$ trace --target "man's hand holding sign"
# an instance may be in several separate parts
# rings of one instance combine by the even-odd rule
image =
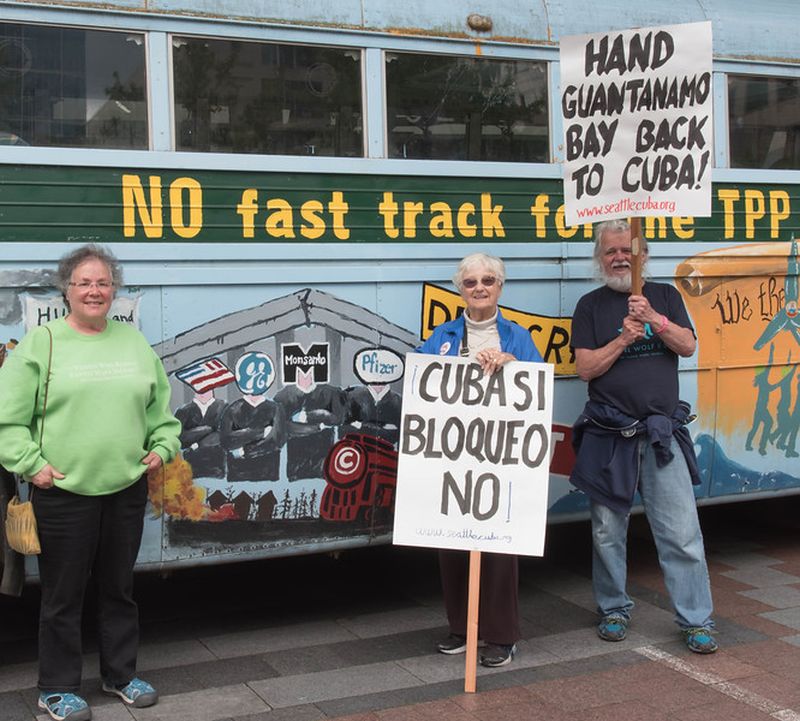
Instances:
[[[478,635],[487,645],[480,658],[483,666],[500,666],[512,661],[519,636],[517,554],[541,555],[544,547],[552,407],[553,369],[542,362],[527,330],[503,318],[496,307],[505,277],[503,261],[481,253],[463,259],[454,280],[468,307],[461,317],[438,326],[416,354],[408,354],[405,377],[394,535],[396,544],[439,548],[443,590],[451,635],[437,646],[440,652],[450,654],[467,651],[466,691],[474,691]]]

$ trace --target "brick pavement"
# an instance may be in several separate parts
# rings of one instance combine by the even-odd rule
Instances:
[[[479,669],[477,694],[463,694],[463,657],[447,657],[431,652],[434,641],[446,632],[432,553],[410,549],[384,549],[351,554],[355,561],[326,575],[324,561],[259,564],[249,568],[262,579],[207,568],[199,581],[175,576],[172,586],[185,589],[171,610],[157,603],[164,583],[151,578],[142,606],[143,634],[139,671],[160,688],[161,702],[151,709],[128,709],[100,693],[96,657],[88,648],[84,689],[97,721],[228,721],[429,721],[500,721],[535,718],[556,721],[743,721],[772,719],[800,721],[800,546],[797,542],[799,498],[702,510],[721,650],[713,656],[697,656],[686,651],[674,626],[648,531],[641,519],[633,522],[630,546],[630,590],[637,603],[627,641],[612,644],[597,639],[589,579],[588,525],[581,524],[552,528],[545,559],[524,559],[521,576],[522,643],[516,661],[501,669]],[[0,721],[31,721],[35,717],[36,669],[30,605],[5,602],[0,643]],[[281,571],[301,566],[306,576],[287,585]],[[22,612],[18,634],[8,623],[14,610]],[[200,588],[208,596],[206,606],[192,605]],[[219,587],[208,587],[219,574],[225,576]],[[362,583],[353,596],[342,593]],[[365,562],[375,564],[364,574]]]

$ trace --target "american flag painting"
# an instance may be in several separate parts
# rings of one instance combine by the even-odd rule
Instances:
[[[200,393],[225,385],[235,380],[233,372],[221,361],[217,358],[211,358],[188,366],[176,372],[176,377],[191,386],[195,392]]]

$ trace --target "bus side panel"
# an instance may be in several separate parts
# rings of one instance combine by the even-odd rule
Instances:
[[[127,284],[114,315],[139,326],[163,360],[172,385],[174,410],[184,425],[181,456],[151,481],[148,521],[140,562],[145,566],[206,562],[335,549],[390,539],[404,357],[440,323],[456,317],[465,305],[448,281],[459,259],[468,252],[487,251],[506,259],[509,281],[500,302],[506,316],[524,325],[557,375],[549,502],[552,521],[586,515],[587,500],[567,483],[572,463],[570,428],[586,398],[586,386],[576,378],[569,343],[572,312],[579,297],[596,285],[591,265],[591,227],[568,228],[559,223],[559,184],[542,180],[382,177],[204,171],[180,177],[174,172],[0,167],[4,231],[9,241],[0,279],[6,301],[0,323],[9,349],[27,329],[65,313],[49,269],[70,242],[109,241],[125,267]],[[733,217],[731,241],[710,243],[720,220],[649,222],[652,277],[680,288],[698,333],[698,354],[681,362],[682,394],[700,414],[692,429],[699,450],[703,482],[697,496],[725,500],[758,490],[798,491],[800,482],[792,465],[797,425],[797,247],[790,240],[737,246]],[[325,226],[319,243],[302,242],[302,227],[310,232],[324,216]]]
[[[798,242],[792,240],[731,246],[695,255],[677,267],[678,284],[695,322],[699,336],[698,418],[695,436],[701,463],[711,481],[710,495],[718,498],[765,491],[781,491],[799,486],[800,476],[794,459],[800,455],[797,438],[800,421],[800,379],[796,373],[800,351],[800,319],[798,315]]]

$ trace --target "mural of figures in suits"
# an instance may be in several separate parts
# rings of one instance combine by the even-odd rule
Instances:
[[[175,414],[182,425],[182,431],[180,437],[183,457],[191,465],[193,477],[225,478],[225,453],[220,444],[220,422],[227,403],[215,397],[215,390],[235,381],[234,373],[218,358],[211,358],[191,365],[177,372],[175,376],[195,391],[190,402],[176,409]]]
[[[324,460],[336,439],[338,428],[344,418],[344,395],[343,390],[328,383],[329,377],[328,369],[330,364],[328,343],[317,343],[305,348],[296,343],[282,344],[283,388],[275,396],[275,400],[283,407],[287,420],[287,477],[289,481],[310,478],[321,478]]]
[[[348,433],[361,433],[382,438],[395,446],[399,440],[399,433],[402,399],[401,395],[392,389],[389,384],[402,378],[404,370],[404,362],[402,356],[387,348],[367,348],[356,354],[354,360],[354,372],[364,386],[350,386],[345,393],[345,414],[342,436]]]
[[[267,354],[259,352],[248,352],[239,358],[235,369],[236,383],[244,395],[229,404],[222,416],[220,430],[221,443],[227,452],[227,479],[232,482],[243,481],[277,481],[280,476],[280,450],[286,438],[286,428],[285,415],[280,404],[266,397],[266,392],[275,380],[274,364]]]

